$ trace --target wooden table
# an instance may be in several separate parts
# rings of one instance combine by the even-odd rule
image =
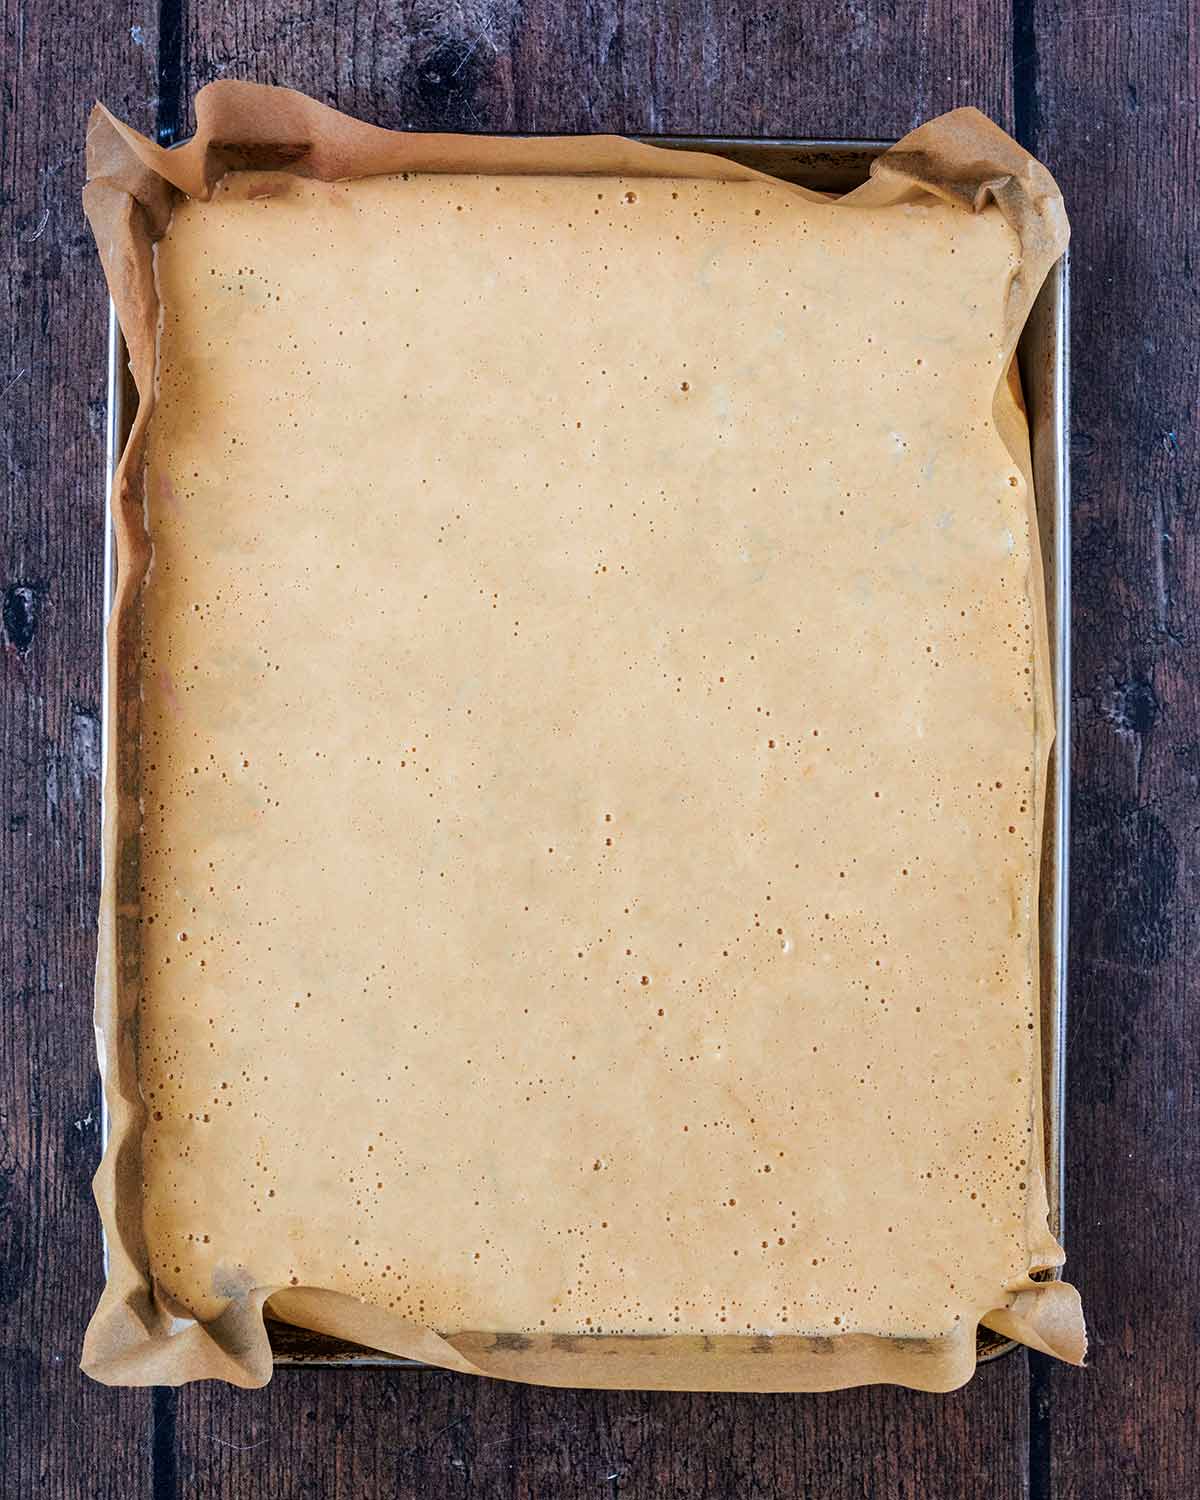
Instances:
[[[8,0],[0,113],[5,330],[0,376],[5,486],[0,562],[4,644],[0,662],[0,1042],[0,1318],[0,1493],[7,1497],[490,1497],[776,1497],[1043,1500],[1184,1497],[1200,1492],[1197,1063],[1200,1022],[1200,726],[1197,396],[1200,16],[1195,0],[877,0],[851,4],[763,0],[457,0],[314,0],[303,8],[281,1]],[[955,104],[977,103],[1047,161],[1063,186],[1074,223],[1075,795],[1067,1242],[1094,1336],[1091,1367],[1083,1373],[1019,1352],[983,1369],[966,1389],[942,1398],[886,1388],[795,1398],[564,1392],[424,1373],[282,1371],[266,1390],[107,1391],[77,1374],[81,1333],[100,1288],[99,1240],[89,1183],[98,1155],[99,1096],[90,1022],[97,864],[106,299],[80,207],[85,114],[94,96],[163,140],[186,134],[194,89],[225,75],[290,84],[380,124],[439,129],[890,137]]]

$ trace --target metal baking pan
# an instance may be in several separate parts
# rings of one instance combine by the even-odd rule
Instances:
[[[1046,1170],[1050,1228],[1061,1244],[1064,1206],[1063,1148],[1068,887],[1070,726],[1070,567],[1068,443],[1068,360],[1069,336],[1068,260],[1065,255],[1051,270],[1019,343],[1018,359],[1030,428],[1034,475],[1046,587],[1057,735],[1050,762],[1040,896],[1042,1052]],[[672,149],[711,152],[817,191],[843,193],[867,179],[871,161],[892,143],[888,141],[778,139],[690,136],[647,136],[647,143]],[[130,375],[123,336],[110,305],[108,363],[107,475],[105,521],[105,622],[115,587],[115,544],[110,501],[113,477],[137,409],[137,395]],[[276,1365],[413,1365],[417,1362],[362,1348],[267,1319]],[[977,1342],[977,1360],[992,1359],[1016,1346],[981,1327]],[[102,1137],[107,1144],[107,1110],[102,1107]],[[110,687],[105,673],[101,688],[106,700]],[[101,744],[105,764],[109,746]],[[101,717],[107,736],[107,711]]]

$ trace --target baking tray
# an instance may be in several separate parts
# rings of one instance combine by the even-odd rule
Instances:
[[[1069,261],[1065,254],[1051,269],[1019,342],[1018,359],[1030,428],[1035,488],[1045,575],[1057,736],[1050,758],[1040,896],[1042,1055],[1046,1173],[1051,1232],[1062,1243],[1064,1210],[1064,1158],[1065,1022],[1068,902],[1070,715],[1070,562],[1068,440]],[[871,161],[894,142],[884,140],[762,139],[709,136],[645,136],[646,143],[671,149],[710,152],[817,191],[843,193],[867,179]],[[111,507],[112,481],[138,406],[122,332],[110,302],[109,317],[104,582],[104,613],[106,625],[115,589],[115,536]],[[266,1319],[276,1365],[417,1367],[419,1363]],[[991,1360],[1017,1346],[982,1327],[977,1335],[977,1361]],[[107,696],[110,689],[106,665],[102,675],[102,768],[107,766]],[[108,1112],[102,1098],[102,1141],[107,1146]]]

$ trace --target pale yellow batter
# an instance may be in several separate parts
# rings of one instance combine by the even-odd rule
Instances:
[[[158,1290],[206,1319],[247,1286],[308,1286],[350,1293],[439,1330],[940,1334],[1003,1304],[1030,1270],[1035,1194],[1037,782],[1050,729],[1034,643],[1029,495],[992,422],[1015,237],[995,208],[833,206],[760,182],[409,176],[328,185],[280,174],[234,173],[208,203],[182,200],[156,253],[163,317],[146,489],[153,562],[145,594],[143,749],[144,980],[139,1068],[149,1113],[144,1155],[146,1235]]]

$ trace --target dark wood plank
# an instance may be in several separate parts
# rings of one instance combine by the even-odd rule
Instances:
[[[302,13],[278,0],[232,0],[221,8],[189,6],[173,68],[184,100],[213,77],[238,76],[292,85],[378,124],[436,129],[895,136],[940,110],[971,101],[1006,123],[1011,117],[1010,3],[990,0],[964,7],[955,0],[825,7],[754,3],[662,5],[646,0],[566,6],[547,0],[466,0],[460,5],[318,1]],[[179,1493],[228,1497],[391,1495],[460,1496],[681,1495],[746,1500],[753,1496],[953,1500],[975,1492],[981,1470],[994,1500],[1026,1495],[1028,1364],[1020,1352],[984,1370],[967,1390],[944,1399],[887,1389],[819,1397],[756,1398],[565,1392],[466,1380],[444,1374],[282,1371],[266,1391],[252,1395],[201,1387],[180,1392],[178,1410]]]
[[[317,0],[301,10],[277,0],[228,0],[227,5],[187,7],[179,75],[185,100],[204,82],[229,75],[288,85],[382,125],[431,129],[891,137],[952,106],[972,102],[1003,122],[1011,114],[1010,0],[868,0],[852,5],[778,4],[768,0],[601,0],[565,5],[558,0],[469,0],[450,6],[431,0]]]
[[[982,1369],[970,1387],[946,1397],[875,1389],[825,1396],[722,1396],[553,1390],[430,1372],[280,1370],[267,1390],[245,1394],[204,1386],[185,1389],[179,1395],[179,1493],[201,1500],[283,1500],[310,1495],[332,1500],[384,1495],[402,1500],[493,1500],[573,1500],[587,1496],[647,1500],[686,1495],[689,1500],[863,1500],[964,1500],[986,1473],[989,1497],[1024,1494],[1027,1402],[1010,1360]]]
[[[55,0],[5,10],[4,85],[0,93],[0,239],[0,442],[3,446],[0,512],[0,846],[0,1242],[0,1492],[7,1496],[106,1497],[127,1500],[150,1494],[150,1394],[110,1392],[84,1379],[76,1369],[83,1330],[102,1285],[99,1231],[89,1184],[98,1159],[99,1093],[91,1019],[98,870],[98,792],[106,293],[80,206],[86,114],[97,92],[143,125],[152,122],[156,32],[148,8],[122,0],[98,0],[81,27],[77,8]]]
[[[1092,1327],[1091,1369],[1083,1374],[1048,1366],[1036,1375],[1049,1421],[1049,1444],[1042,1457],[1055,1500],[1193,1495],[1200,1483],[1200,1358],[1195,1319],[1200,1176],[1196,1058],[1200,1049],[1200,866],[1197,862],[1200,776],[1200,565],[1195,532],[1200,489],[1196,456],[1200,142],[1197,135],[1200,20],[1194,0],[1123,0],[1098,7],[1037,0],[1026,119],[1066,194],[1073,221],[1075,788],[1068,1162],[1068,1248]]]

